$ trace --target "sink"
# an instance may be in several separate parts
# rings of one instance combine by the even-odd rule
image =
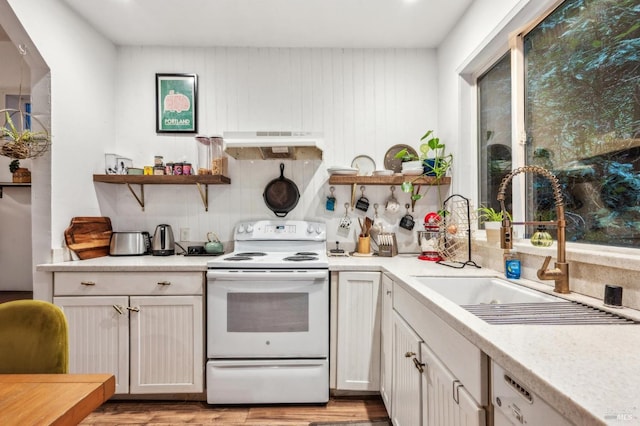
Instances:
[[[413,276],[419,283],[445,297],[489,324],[553,324],[557,325],[566,324],[574,325],[587,324],[638,324],[637,321],[591,306],[557,297],[498,278],[484,277],[437,277]]]
[[[489,277],[433,277],[415,276],[414,278],[427,287],[433,290],[457,304],[462,305],[495,304],[532,303],[561,302],[563,299],[521,286],[502,279]]]

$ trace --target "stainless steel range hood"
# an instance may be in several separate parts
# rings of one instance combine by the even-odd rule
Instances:
[[[226,153],[238,160],[279,159],[308,160],[321,160],[323,149],[323,134],[315,132],[291,131],[241,131],[237,132],[224,132],[223,137],[224,141],[223,146]]]

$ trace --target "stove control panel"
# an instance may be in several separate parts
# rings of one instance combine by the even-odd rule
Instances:
[[[318,222],[287,220],[262,220],[254,222],[245,222],[241,223],[236,226],[234,236],[236,240],[303,240],[322,241],[326,240],[326,224]]]

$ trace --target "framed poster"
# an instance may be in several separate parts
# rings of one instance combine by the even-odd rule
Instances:
[[[156,74],[156,133],[197,133],[197,74]]]

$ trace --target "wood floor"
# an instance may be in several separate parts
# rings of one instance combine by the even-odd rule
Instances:
[[[279,405],[245,406],[212,406],[202,402],[160,402],[138,401],[109,401],[88,416],[80,425],[114,425],[118,424],[137,425],[174,425],[189,424],[231,426],[250,425],[281,426],[304,426],[341,423],[355,425],[372,423],[376,426],[390,424],[382,400],[378,397],[357,398],[353,397],[332,397],[327,405],[299,405],[283,406]]]

